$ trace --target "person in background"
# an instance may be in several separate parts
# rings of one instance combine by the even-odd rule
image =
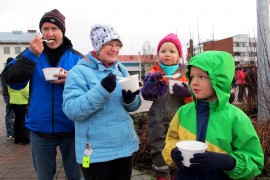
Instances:
[[[74,142],[75,131],[74,122],[68,119],[62,109],[63,98],[62,96],[68,71],[84,56],[74,49],[72,43],[65,35],[66,30],[65,21],[65,17],[58,9],[54,9],[45,13],[41,19],[39,25],[42,37],[36,36],[30,43],[29,48],[20,54],[15,60],[10,62],[7,69],[3,74],[6,81],[11,88],[18,90],[24,88],[30,80],[29,106],[26,118],[26,126],[30,131],[30,139],[32,150],[32,156],[37,179],[42,180],[53,180],[56,170],[56,163],[57,145],[61,152],[63,165],[68,179],[80,179],[81,175],[80,166],[76,163],[75,152],[75,140]],[[46,81],[43,74],[42,69],[50,67],[60,67],[62,73],[53,75],[59,78],[58,80]],[[45,43],[43,39],[50,41]]]
[[[179,61],[182,57],[182,47],[180,41],[176,35],[171,33],[160,40],[160,41],[157,47],[157,52],[158,60],[155,64],[150,70],[144,80],[144,85],[142,89],[141,88],[141,93],[144,99],[147,100],[153,101],[149,111],[149,118],[148,125],[150,145],[150,153],[151,159],[153,163],[153,167],[157,180],[161,180],[174,179],[175,172],[176,168],[169,168],[166,164],[162,156],[162,151],[165,145],[165,140],[169,124],[174,115],[179,107],[183,105],[192,101],[191,93],[187,85],[188,80],[185,76],[186,66]],[[170,94],[168,86],[169,86],[169,80],[172,80],[183,81],[179,86],[176,82],[172,87],[173,94]],[[173,78],[170,76],[175,74],[179,74],[177,77]]]
[[[175,179],[194,179],[203,180],[232,179],[251,179],[258,175],[262,172],[264,164],[264,155],[259,138],[248,116],[240,109],[229,103],[229,99],[230,89],[234,74],[234,60],[230,53],[219,51],[205,51],[191,58],[188,64],[186,73],[194,100],[194,101],[179,108],[172,120],[170,124],[166,139],[166,145],[162,152],[164,159],[169,166],[178,166],[180,169],[177,174]],[[190,167],[183,166],[183,159],[182,152],[176,147],[176,143],[185,140],[195,140],[208,144],[206,152],[194,154],[194,157],[190,159]]]
[[[236,85],[236,79],[234,75],[231,86],[230,93],[229,103],[233,103],[235,99],[237,90]]]
[[[6,104],[5,124],[7,136],[7,139],[13,139],[14,137],[14,132],[13,128],[14,124],[14,115],[13,106],[9,103],[10,101],[10,97],[8,91],[8,87],[3,77],[4,76],[1,76],[2,88],[2,92],[3,98]],[[13,58],[11,57],[9,57],[6,62],[5,68],[9,62],[13,60]],[[4,71],[3,69],[3,71],[2,74]]]
[[[245,77],[246,84],[248,92],[247,100],[248,104],[253,104],[258,101],[257,96],[258,89],[257,78],[257,74],[256,67],[254,66],[252,66],[250,70],[247,73]]]
[[[243,102],[244,100],[244,95],[246,94],[245,92],[246,84],[245,75],[246,77],[246,72],[244,72],[242,67],[238,67],[237,69],[236,67],[236,75],[237,83],[239,88],[238,93],[238,100],[239,102]]]
[[[14,143],[16,144],[20,143],[23,145],[25,145],[29,143],[30,141],[29,136],[29,132],[27,128],[25,126],[25,117],[28,104],[29,94],[29,82],[26,87],[20,90],[15,90],[8,87],[8,91],[10,96],[10,105],[11,103],[15,114],[14,127]]]
[[[138,90],[134,92],[123,90],[117,81],[118,77],[129,77],[128,71],[119,61],[117,57],[123,45],[120,37],[116,30],[110,25],[104,25],[96,24],[91,27],[90,37],[94,51],[89,52],[86,58],[80,60],[76,66],[68,74],[63,95],[64,100],[63,105],[63,109],[67,116],[75,122],[76,155],[77,163],[81,164],[81,169],[85,179],[98,180],[130,180],[132,171],[132,154],[138,150],[138,137],[135,131],[132,118],[129,113],[137,110],[141,106],[141,101]]]

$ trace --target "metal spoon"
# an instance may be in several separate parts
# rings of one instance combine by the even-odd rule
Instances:
[[[179,73],[175,73],[177,74],[169,75],[165,75],[162,77],[166,77],[177,78],[181,76],[181,74]]]
[[[50,40],[42,39],[42,41],[49,43],[53,43],[54,41],[55,40]]]

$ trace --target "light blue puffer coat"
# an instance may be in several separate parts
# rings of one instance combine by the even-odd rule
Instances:
[[[101,85],[100,81],[110,73],[126,77],[129,75],[125,67],[117,61],[114,65],[108,68],[103,65],[100,61],[96,59],[89,53],[86,59],[79,60],[78,64],[69,71],[66,81],[63,96],[63,110],[68,117],[75,122],[76,161],[81,165],[84,154],[84,150],[88,141],[90,143],[93,149],[93,153],[91,156],[91,163],[103,162],[125,157],[131,156],[134,152],[138,150],[138,137],[134,129],[133,121],[129,114],[129,113],[137,110],[141,104],[141,100],[139,95],[137,95],[134,101],[129,104],[123,103],[121,88],[119,83],[111,94]],[[121,73],[118,69],[118,63],[122,71]]]

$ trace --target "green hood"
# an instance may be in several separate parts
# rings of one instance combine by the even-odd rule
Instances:
[[[234,60],[231,54],[228,53],[223,51],[205,51],[191,58],[187,66],[188,70],[187,69],[186,75],[189,80],[189,86],[191,81],[190,78],[190,70],[191,66],[195,66],[199,68],[208,73],[212,86],[215,91],[217,95],[218,101],[218,108],[219,108],[223,109],[228,102],[230,95],[230,90],[235,71],[235,65]],[[195,101],[195,103],[197,99],[193,95]]]

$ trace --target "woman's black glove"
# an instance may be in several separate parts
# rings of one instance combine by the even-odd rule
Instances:
[[[175,162],[179,169],[184,169],[184,166],[182,160],[183,162],[183,157],[181,151],[179,151],[178,147],[175,147],[171,152],[171,156],[173,161]]]
[[[135,99],[136,95],[138,95],[140,92],[140,90],[138,90],[132,93],[132,91],[130,90],[127,91],[123,89],[122,91],[123,101],[128,104],[130,103]]]
[[[195,163],[190,165],[190,168],[193,168],[196,172],[201,173],[202,173],[215,170],[224,170],[229,171],[234,169],[235,165],[235,159],[231,156],[227,154],[223,154],[214,152],[207,152],[203,153],[200,153],[194,154],[194,158],[191,158],[190,161],[191,163]]]
[[[116,75],[111,73],[110,74],[101,80],[101,84],[110,94],[116,87]]]

